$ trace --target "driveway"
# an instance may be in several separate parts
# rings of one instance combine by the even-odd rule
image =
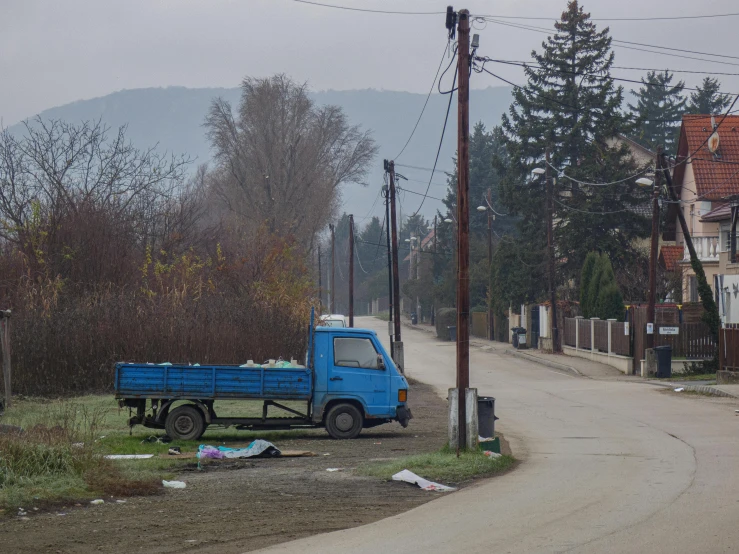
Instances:
[[[739,418],[734,414],[739,405],[732,399],[685,396],[642,383],[578,378],[504,353],[472,347],[470,379],[481,395],[495,395],[499,429],[509,438],[514,454],[524,462],[513,472],[438,499],[402,514],[357,528],[317,536],[272,547],[267,552],[405,553],[454,552],[583,552],[693,553],[736,552],[739,544]],[[438,341],[425,332],[403,328],[407,374],[432,385],[441,396],[455,381],[455,345]],[[358,318],[355,325],[373,328],[386,340],[387,324],[374,318]]]

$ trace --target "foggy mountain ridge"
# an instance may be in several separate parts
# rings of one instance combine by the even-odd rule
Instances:
[[[164,88],[148,88],[123,90],[100,97],[78,101],[45,110],[38,115],[43,119],[61,119],[73,123],[100,119],[114,130],[123,125],[128,125],[127,136],[137,148],[157,147],[161,152],[188,156],[193,159],[192,170],[211,159],[210,148],[202,125],[212,99],[221,96],[237,108],[240,97],[240,88],[190,88],[173,86]],[[417,120],[426,98],[424,94],[382,90],[365,89],[361,90],[331,90],[312,92],[311,96],[319,105],[332,104],[342,107],[351,124],[370,130],[379,147],[378,155],[364,180],[366,186],[350,183],[343,187],[343,210],[354,215],[360,225],[369,213],[383,217],[382,201],[375,202],[383,180],[383,159],[393,159],[403,147]],[[438,146],[449,97],[435,92],[431,97],[413,138],[400,158],[396,159],[400,173],[412,180],[404,184],[404,188],[423,193],[431,172],[402,166],[432,167]],[[491,87],[470,90],[470,126],[481,120],[489,128],[499,124],[501,116],[511,104],[511,87]],[[456,97],[454,97],[437,169],[452,169],[456,145]],[[442,198],[445,194],[443,173],[436,173],[428,195]],[[422,196],[408,193],[403,197],[403,213],[415,211]],[[424,204],[422,213],[431,217],[442,203],[429,199]],[[23,123],[9,127],[10,133],[24,133]]]

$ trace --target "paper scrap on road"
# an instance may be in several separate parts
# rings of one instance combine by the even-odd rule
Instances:
[[[399,472],[393,475],[392,479],[396,481],[401,481],[417,485],[423,490],[430,491],[445,492],[457,490],[454,488],[443,485],[433,482],[427,480],[406,469]]]
[[[342,468],[327,468],[326,471],[329,472],[336,472],[341,471],[344,469]]]
[[[96,499],[91,501],[90,500],[90,504],[95,505],[104,504],[104,500],[102,499]]]
[[[683,392],[685,389],[683,387],[679,387],[674,389],[675,392]]]
[[[169,481],[163,480],[162,483],[165,488],[183,489],[186,488],[186,483],[181,481]]]
[[[155,454],[116,454],[110,455],[103,456],[107,459],[118,459],[122,460],[129,459],[145,459],[152,458]]]
[[[490,451],[483,451],[484,455],[490,458],[499,458],[502,456],[501,454]]]

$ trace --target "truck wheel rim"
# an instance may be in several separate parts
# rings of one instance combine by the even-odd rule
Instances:
[[[350,430],[353,426],[354,422],[354,418],[350,414],[346,413],[342,413],[337,416],[336,421],[336,425],[339,430],[345,432]]]
[[[190,417],[184,416],[180,416],[175,422],[175,428],[177,432],[183,435],[188,434],[194,427],[194,423]]]

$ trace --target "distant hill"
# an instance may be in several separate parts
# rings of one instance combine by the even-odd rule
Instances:
[[[128,136],[139,149],[157,144],[159,149],[176,154],[186,154],[196,159],[195,164],[207,162],[212,155],[202,125],[212,98],[220,96],[237,106],[240,94],[240,88],[202,88],[169,87],[126,90],[88,100],[82,100],[43,111],[40,116],[45,119],[61,119],[73,122],[100,118],[113,128],[128,124]],[[399,153],[415,124],[426,97],[422,94],[390,91],[367,90],[329,91],[313,92],[314,100],[320,104],[334,104],[342,107],[352,123],[371,130],[381,151],[366,179],[369,186],[347,185],[344,190],[344,208],[347,213],[354,213],[358,221],[368,214],[382,184],[383,158],[392,159]],[[431,98],[413,139],[396,163],[410,166],[431,167],[434,161],[449,97],[434,93]],[[470,91],[471,125],[480,120],[489,128],[500,123],[500,116],[511,104],[511,87],[492,87],[487,89]],[[456,145],[456,101],[452,106],[438,165],[439,169],[452,169]],[[402,185],[410,190],[425,191],[425,185],[419,181],[428,180],[430,172],[398,166],[398,171],[412,180]],[[422,196],[406,193],[402,199],[403,214],[416,210]],[[424,205],[423,213],[431,217],[440,203],[429,199]],[[428,194],[442,198],[445,187],[433,185]],[[445,183],[444,174],[434,176],[434,183]],[[10,127],[11,132],[22,132],[22,124]],[[373,213],[383,214],[379,200]]]

